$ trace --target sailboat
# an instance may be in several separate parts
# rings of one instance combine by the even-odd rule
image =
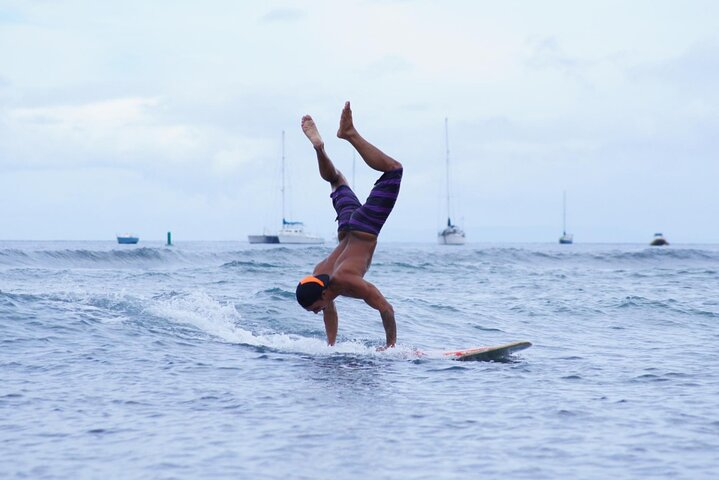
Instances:
[[[451,222],[450,213],[450,189],[449,166],[449,151],[448,128],[448,119],[445,117],[445,134],[446,156],[446,170],[447,214],[447,226],[442,231],[438,233],[438,240],[439,244],[448,245],[465,245],[465,233],[461,228]]]
[[[566,190],[563,193],[563,233],[559,240],[559,244],[573,244],[573,234],[567,234],[566,231]]]
[[[304,232],[304,223],[297,221],[291,221],[286,219],[285,212],[285,133],[283,129],[282,134],[282,184],[281,188],[282,198],[282,229],[275,235],[264,233],[261,235],[248,235],[249,243],[292,244],[320,244],[324,243],[324,238]]]
[[[277,236],[278,240],[280,244],[320,244],[324,243],[324,238],[310,234],[304,231],[304,223],[297,221],[291,221],[286,219],[285,214],[285,132],[282,130],[282,185],[281,189],[282,197],[282,227]]]
[[[251,244],[279,244],[279,239],[277,235],[269,232],[265,229],[262,234],[248,235],[248,242]],[[282,151],[283,173],[283,183],[284,181],[284,131],[282,131]],[[284,189],[283,191],[282,191],[284,196]],[[284,206],[284,200],[283,202],[283,208]]]

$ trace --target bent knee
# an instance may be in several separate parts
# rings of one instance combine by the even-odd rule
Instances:
[[[389,171],[401,169],[403,168],[403,165],[399,162],[393,159],[392,160],[390,164],[390,169]]]
[[[337,171],[338,175],[332,180],[330,182],[333,191],[343,185],[349,185],[347,180],[344,176],[340,171]]]

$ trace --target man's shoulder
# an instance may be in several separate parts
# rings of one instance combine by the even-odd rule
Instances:
[[[335,291],[339,295],[357,297],[364,289],[367,282],[364,280],[362,275],[347,271],[349,272],[337,272],[331,279],[330,284],[330,288]]]

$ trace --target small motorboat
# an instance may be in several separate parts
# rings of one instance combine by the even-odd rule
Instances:
[[[669,243],[664,237],[662,233],[655,233],[653,238],[650,244],[652,246],[662,246],[669,245]]]
[[[139,237],[136,236],[131,234],[124,234],[122,235],[118,235],[116,236],[118,244],[137,244],[139,241]]]

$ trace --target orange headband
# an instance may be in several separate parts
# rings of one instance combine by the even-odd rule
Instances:
[[[314,276],[310,275],[311,276],[307,276],[300,280],[299,284],[302,285],[306,283],[316,283],[323,287],[324,289],[325,285],[321,280]]]

